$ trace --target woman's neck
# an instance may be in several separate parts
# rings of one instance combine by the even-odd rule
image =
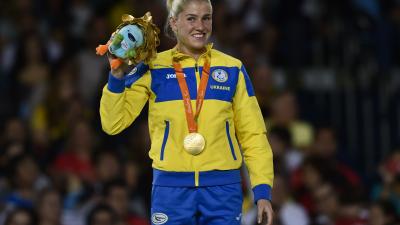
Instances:
[[[182,44],[177,43],[177,50],[182,53],[186,54],[192,57],[196,60],[205,52],[206,52],[206,48],[205,46],[201,49],[192,49],[188,48]]]

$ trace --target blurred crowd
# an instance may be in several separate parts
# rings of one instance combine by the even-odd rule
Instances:
[[[98,111],[102,88],[106,84],[109,68],[106,58],[95,55],[95,47],[106,42],[117,25],[122,14],[127,13],[139,17],[149,10],[161,31],[167,18],[164,0],[16,0],[0,3],[0,155],[0,225],[149,225],[149,219],[152,172],[147,153],[149,146],[146,109],[132,126],[118,136],[107,136],[101,129]],[[349,155],[343,144],[340,127],[312,119],[322,117],[316,113],[312,116],[303,117],[307,100],[299,99],[299,74],[305,68],[333,67],[347,75],[344,79],[355,79],[352,75],[364,70],[366,65],[371,76],[367,83],[370,89],[381,83],[391,83],[388,73],[400,64],[400,2],[395,0],[213,0],[213,42],[215,48],[241,59],[251,77],[259,103],[265,117],[269,140],[274,154],[275,177],[272,202],[275,210],[274,225],[300,225],[304,224],[327,225],[399,225],[400,207],[400,149],[395,148],[377,161],[372,172],[358,166],[361,156]],[[243,186],[245,197],[242,220],[244,225],[255,225],[256,214],[249,185],[246,181]],[[174,47],[174,42],[161,33],[159,51]],[[244,168],[243,179],[248,181]],[[284,69],[286,76],[280,74]]]

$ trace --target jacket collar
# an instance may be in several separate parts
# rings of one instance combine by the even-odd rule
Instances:
[[[177,60],[180,61],[189,58],[193,58],[193,57],[184,53],[180,52],[177,48],[177,46],[176,46],[171,50],[172,58]],[[206,52],[205,52],[200,55],[198,60],[205,56],[207,56],[209,59],[211,55],[211,50],[213,46],[213,43],[208,43],[206,46]]]

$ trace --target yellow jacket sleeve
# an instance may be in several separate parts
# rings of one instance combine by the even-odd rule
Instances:
[[[103,89],[103,91],[100,103],[100,113],[102,128],[107,134],[114,135],[119,133],[130,125],[138,116],[149,98],[151,92],[150,91],[151,76],[147,65],[139,64],[130,74],[121,79],[116,78],[110,72],[108,82]]]
[[[274,175],[273,170],[273,158],[272,151],[267,138],[265,124],[249,77],[243,65],[242,65],[240,69],[237,87],[233,102],[234,117],[236,133],[242,150],[245,163],[248,169],[255,202],[260,199],[266,199],[271,200],[271,190],[273,183],[273,179]]]

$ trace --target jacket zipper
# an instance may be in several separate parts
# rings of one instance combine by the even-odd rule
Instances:
[[[163,140],[160,154],[160,160],[163,161],[164,159],[164,153],[165,147],[169,134],[169,129],[170,125],[169,121],[165,120],[165,128]]]
[[[230,122],[226,121],[226,132],[230,147],[231,153],[235,161],[236,160],[237,160],[234,150],[233,144],[232,141],[230,134],[229,127],[229,123]]]

